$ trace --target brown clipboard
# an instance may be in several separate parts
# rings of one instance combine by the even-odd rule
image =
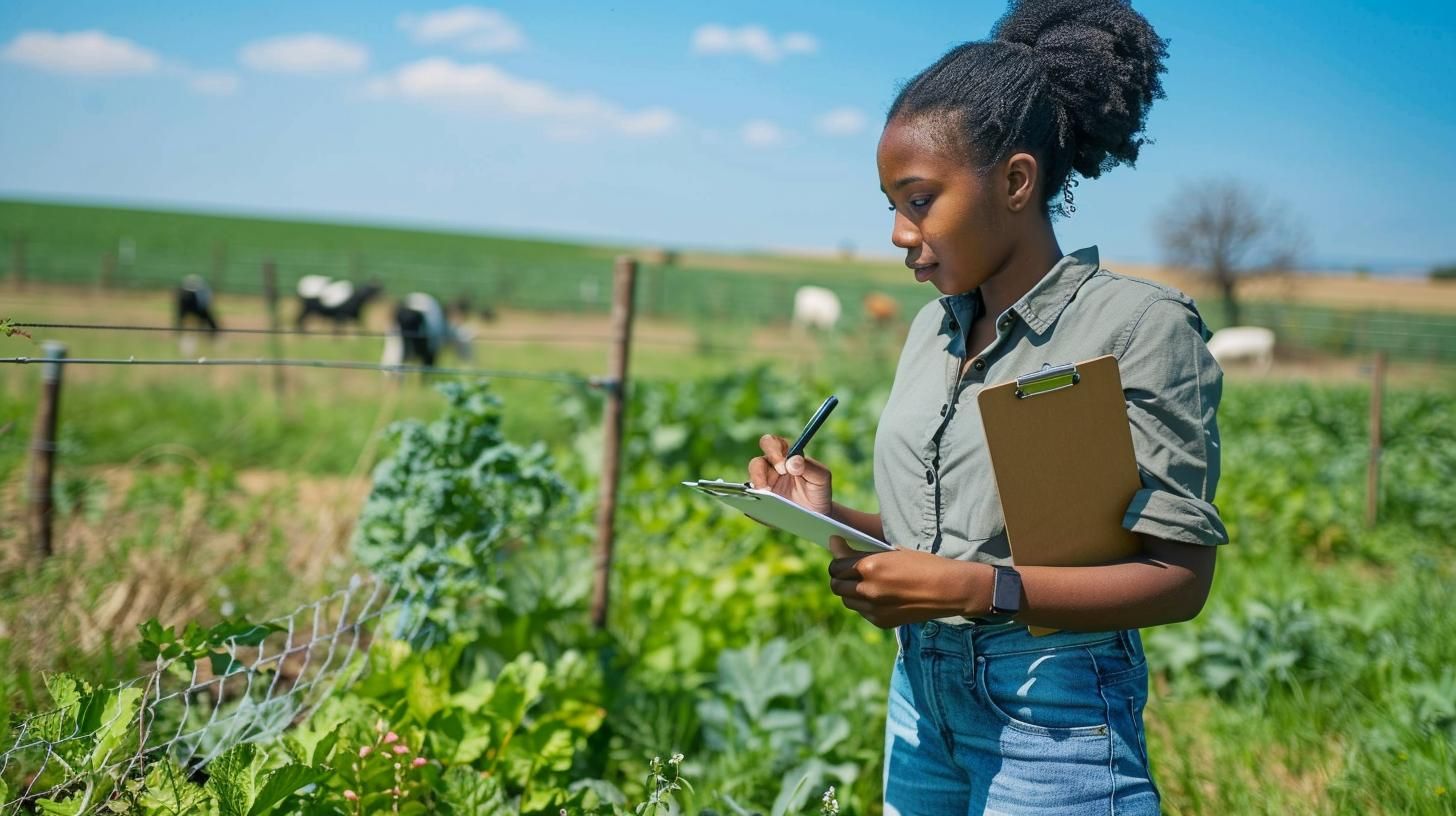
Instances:
[[[1081,362],[1048,368],[981,390],[978,401],[1013,560],[1017,566],[1088,566],[1117,561],[1137,554],[1142,549],[1138,536],[1122,527],[1125,511],[1141,486],[1117,361],[1112,354]],[[1034,636],[1055,630],[1031,626]]]

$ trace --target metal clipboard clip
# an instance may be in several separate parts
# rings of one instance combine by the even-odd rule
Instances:
[[[748,483],[729,482],[718,480],[699,480],[697,481],[683,481],[683,485],[693,488],[707,495],[714,496],[734,496],[753,501],[759,501],[760,497],[747,492],[752,486]]]
[[[1015,395],[1018,400],[1073,387],[1081,381],[1075,364],[1069,363],[1057,366],[1045,365],[1042,370],[1017,377]]]

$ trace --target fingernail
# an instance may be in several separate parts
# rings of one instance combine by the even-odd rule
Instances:
[[[784,463],[779,463],[774,466],[778,474],[783,475],[787,473]]]

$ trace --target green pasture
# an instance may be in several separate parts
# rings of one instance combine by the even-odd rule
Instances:
[[[671,318],[782,325],[791,315],[794,290],[805,283],[833,288],[845,303],[843,325],[853,331],[865,320],[858,303],[871,291],[893,296],[907,318],[934,294],[910,281],[900,263],[880,260],[844,260],[749,253],[729,254],[682,252],[669,264],[659,248],[611,246],[466,233],[0,200],[0,263],[13,279],[18,258],[29,281],[97,285],[106,274],[112,287],[168,290],[189,273],[212,279],[226,307],[227,294],[260,294],[264,260],[273,260],[287,315],[294,313],[291,294],[298,278],[314,274],[381,281],[393,295],[425,290],[445,300],[467,295],[476,306],[562,312],[606,313],[610,307],[612,258],[626,252],[642,259],[637,296],[639,314]],[[1284,348],[1339,354],[1389,353],[1395,359],[1456,363],[1456,315],[1331,307],[1268,301],[1246,304],[1247,321],[1275,328]],[[1206,301],[1200,307],[1213,329],[1221,326],[1224,310],[1218,301]]]

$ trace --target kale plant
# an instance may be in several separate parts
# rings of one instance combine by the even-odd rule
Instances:
[[[493,570],[505,544],[522,540],[538,530],[550,511],[564,500],[567,490],[541,443],[526,448],[507,441],[501,432],[501,402],[482,384],[446,383],[439,387],[449,404],[444,416],[429,424],[412,419],[396,423],[388,430],[398,446],[375,468],[372,489],[355,532],[354,547],[359,561],[378,576],[394,583],[413,601],[400,629],[414,632],[416,645],[428,645],[477,622],[479,614],[501,598]]]

